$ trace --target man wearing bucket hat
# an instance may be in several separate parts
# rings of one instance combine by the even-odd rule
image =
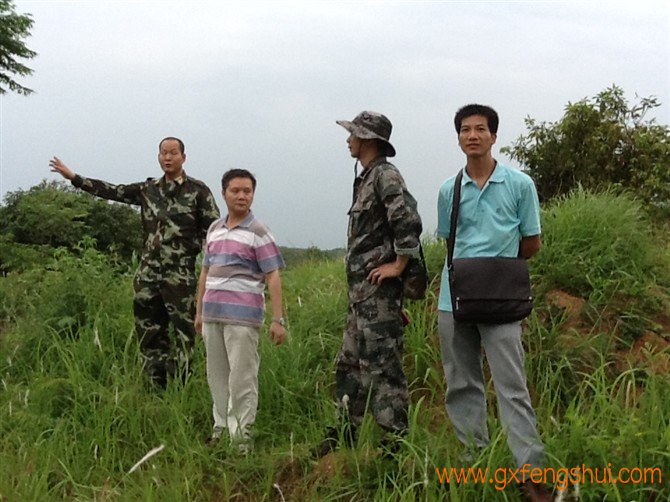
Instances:
[[[350,132],[347,142],[352,157],[356,158],[353,202],[349,211],[348,241],[346,259],[349,306],[342,347],[337,358],[336,388],[340,428],[329,428],[325,439],[316,452],[321,457],[339,446],[340,433],[351,446],[368,405],[375,420],[388,434],[384,442],[394,450],[399,444],[397,440],[406,433],[408,422],[408,387],[402,364],[403,330],[401,275],[410,256],[418,254],[422,225],[415,200],[408,191],[402,175],[387,159],[397,153],[389,140],[392,126],[388,118],[376,112],[364,111],[350,121],[341,120],[336,122]],[[358,176],[357,169],[359,161],[364,169]]]

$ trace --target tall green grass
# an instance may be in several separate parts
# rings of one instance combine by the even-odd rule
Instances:
[[[552,203],[542,213],[543,232],[542,237],[544,248],[532,261],[533,271],[540,277],[543,284],[562,289],[575,295],[591,299],[601,304],[606,303],[614,294],[641,298],[649,301],[653,300],[650,288],[658,280],[667,285],[670,276],[665,268],[667,262],[659,251],[658,243],[653,237],[652,225],[641,205],[630,196],[618,194],[611,190],[598,193],[592,193],[579,189]]]
[[[344,271],[342,260],[311,260],[283,272],[284,293],[290,337],[283,346],[274,346],[264,333],[261,343],[260,402],[255,432],[255,450],[245,458],[224,444],[210,450],[202,443],[211,430],[211,401],[207,385],[202,342],[197,343],[193,375],[185,384],[174,380],[163,393],[155,391],[145,383],[132,326],[132,277],[110,268],[102,256],[89,249],[80,259],[62,253],[48,268],[0,279],[0,500],[453,500],[521,500],[515,485],[498,491],[495,483],[452,485],[449,490],[439,483],[435,468],[463,465],[463,449],[456,439],[443,407],[444,385],[436,329],[436,283],[425,301],[406,304],[412,321],[405,332],[405,366],[411,392],[410,432],[399,453],[389,461],[377,446],[382,433],[368,417],[354,449],[344,449],[317,463],[310,458],[310,449],[319,442],[325,428],[334,422],[334,361],[340,346],[347,305]],[[576,343],[565,344],[569,330],[563,313],[541,303],[526,324],[527,370],[540,431],[547,447],[549,466],[663,467],[664,476],[670,474],[670,377],[643,363],[625,368],[615,365],[618,333],[602,332],[596,325]],[[661,275],[638,270],[617,258],[615,268],[585,266],[586,261],[598,263],[607,246],[583,259],[576,251],[599,237],[590,218],[577,218],[583,210],[565,203],[572,222],[561,231],[562,207],[559,203],[545,217],[545,244],[533,273],[545,288],[562,288],[585,297],[602,312],[610,307],[595,300],[601,293],[615,303],[645,289],[626,282],[629,274],[665,295]],[[666,478],[663,484],[584,484],[579,487],[579,500],[666,500],[670,495]],[[492,469],[514,466],[497,415],[493,388],[489,384],[491,445],[475,455],[470,465]],[[560,270],[581,265],[590,279],[574,290],[564,279]],[[435,242],[426,244],[430,271],[438,274],[445,247]],[[132,472],[131,467],[153,448],[164,447]],[[573,251],[567,252],[559,235],[567,236],[573,231]],[[668,299],[659,295],[658,302],[641,302],[638,309],[650,308]],[[621,255],[633,259],[637,254],[620,243]],[[631,223],[621,222],[617,234],[627,236]],[[626,204],[618,199],[599,205],[602,212],[611,204]],[[620,285],[604,294],[609,281],[617,281]],[[591,204],[590,197],[577,194],[584,204]],[[648,361],[660,355],[649,348]],[[667,338],[667,325],[658,332]]]

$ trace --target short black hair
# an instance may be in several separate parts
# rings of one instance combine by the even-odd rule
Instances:
[[[461,124],[463,119],[475,115],[481,115],[487,118],[488,127],[490,132],[494,134],[497,134],[499,119],[497,112],[489,106],[477,104],[468,104],[459,109],[455,115],[454,122],[457,133],[460,133]]]
[[[182,155],[184,155],[185,151],[185,147],[183,141],[178,138],[174,137],[164,137],[159,143],[159,152],[160,152],[162,145],[162,143],[168,140],[173,140],[178,142],[179,144],[180,150]]]
[[[255,192],[256,186],[256,179],[251,172],[245,169],[231,169],[224,173],[222,180],[222,189],[225,191],[231,180],[235,178],[247,178],[251,180],[252,184],[252,188]]]

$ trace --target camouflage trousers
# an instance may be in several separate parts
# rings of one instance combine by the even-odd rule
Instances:
[[[363,301],[349,304],[347,322],[343,337],[343,344],[338,356],[336,374],[336,390],[340,417],[347,416],[354,426],[360,426],[368,405],[376,422],[384,429],[388,431],[401,433],[406,431],[408,424],[408,386],[402,363],[403,341],[403,327],[401,315],[402,302],[401,285],[399,281],[387,280],[374,294]]]
[[[134,283],[134,299],[133,304],[136,332],[145,365],[145,370],[152,380],[159,385],[165,386],[168,378],[174,376],[179,371],[189,372],[195,337],[194,321],[195,315],[195,279],[178,282],[163,281],[159,283],[145,280],[136,277]],[[170,331],[170,322],[173,328],[172,337]]]

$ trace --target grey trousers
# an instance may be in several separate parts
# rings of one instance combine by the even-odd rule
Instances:
[[[524,365],[524,353],[521,341],[521,327],[519,322],[500,325],[470,324],[455,322],[451,312],[439,311],[438,322],[442,362],[447,385],[445,401],[447,411],[460,441],[467,445],[473,442],[480,448],[490,443],[486,417],[486,393],[482,364],[481,347],[483,347],[491,372],[503,426],[508,435],[508,444],[518,467],[528,464],[534,467],[542,467],[544,460],[544,447],[537,432],[535,415],[528,391]]]

